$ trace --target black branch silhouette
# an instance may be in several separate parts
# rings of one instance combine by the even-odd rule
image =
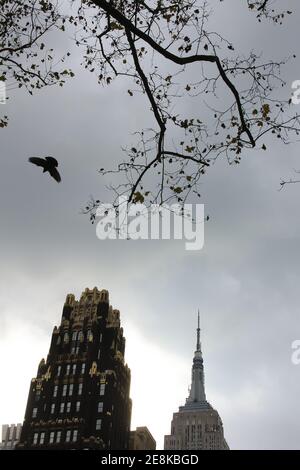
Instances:
[[[292,133],[298,134],[300,127],[300,115],[290,113],[290,97],[282,98],[281,90],[285,84],[281,77],[281,68],[292,57],[279,61],[262,61],[260,56],[252,51],[248,57],[234,56],[234,46],[217,32],[209,32],[207,25],[210,15],[207,2],[188,0],[156,1],[158,2],[93,0],[89,2],[99,9],[98,19],[91,25],[84,21],[86,33],[104,22],[106,26],[97,37],[99,44],[81,36],[77,44],[85,45],[87,50],[86,67],[94,72],[96,64],[100,69],[99,82],[109,84],[116,76],[128,76],[139,89],[128,90],[130,97],[140,91],[146,95],[157,126],[158,127],[136,131],[137,141],[126,150],[127,158],[114,169],[100,169],[101,174],[115,176],[117,181],[123,173],[124,182],[111,185],[116,210],[120,195],[127,195],[129,203],[165,203],[173,200],[182,205],[192,193],[200,197],[199,181],[201,177],[220,155],[224,155],[230,164],[240,162],[243,151],[252,149],[267,150],[267,145],[263,139],[272,134],[285,143],[289,143]],[[182,116],[173,109],[183,97],[205,98],[206,109],[210,112],[210,118]],[[248,7],[255,12],[260,22],[264,16],[279,24],[290,12],[276,12],[267,1],[247,2]],[[94,222],[100,201],[91,199],[84,210]],[[200,80],[184,82],[189,69],[198,65]],[[160,58],[170,63],[171,73],[165,76],[160,71]],[[157,177],[151,185],[147,177],[155,172]],[[218,93],[222,93],[222,99],[218,99]],[[146,57],[152,56],[151,63]],[[211,101],[206,103],[210,95]]]
[[[108,85],[116,78],[131,81],[127,92],[132,97],[141,92],[146,98],[146,107],[153,116],[153,127],[136,130],[134,141],[125,151],[125,158],[114,168],[100,169],[100,174],[110,177],[113,202],[116,206],[119,196],[126,195],[130,203],[161,204],[173,201],[182,205],[191,197],[201,197],[199,185],[203,176],[219,157],[226,158],[229,164],[238,164],[245,152],[266,150],[271,136],[286,144],[300,131],[300,117],[291,107],[290,91],[281,77],[281,69],[293,55],[279,61],[265,60],[253,51],[245,55],[236,54],[233,44],[217,31],[210,31],[209,26],[211,17],[210,2],[203,0],[87,0],[79,2],[68,0],[70,14],[60,11],[60,3],[47,0],[2,0],[3,7],[0,13],[0,80],[8,82],[9,77],[32,92],[36,88],[62,83],[74,73],[68,69],[57,70],[58,61],[54,62],[52,50],[48,46],[48,33],[54,29],[74,35],[76,45],[81,49],[83,67],[97,76],[99,84]],[[291,12],[283,9],[280,0],[244,0],[245,7],[254,13],[259,21],[270,20],[280,25]],[[91,199],[84,210],[94,222],[101,201]],[[186,101],[192,98],[193,105],[188,113],[184,110]],[[220,0],[225,8],[234,8],[225,0]]]
[[[5,83],[7,91],[24,87],[31,94],[37,89],[52,85],[63,85],[67,77],[74,76],[72,70],[62,67],[65,57],[55,60],[54,51],[47,43],[49,37],[48,33],[56,29],[63,32],[65,28],[66,17],[59,12],[58,5],[54,2],[45,0],[0,0],[0,82]],[[6,115],[0,122],[0,127],[6,127],[8,122]],[[67,51],[65,56],[70,55]]]

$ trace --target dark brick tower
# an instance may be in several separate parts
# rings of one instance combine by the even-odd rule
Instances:
[[[92,290],[86,289],[78,302],[72,293],[67,296],[62,315],[61,326],[54,328],[49,352],[46,362],[43,358],[39,365],[37,375],[31,382],[24,422],[18,449],[115,449],[120,450],[128,448],[131,416],[131,401],[129,397],[130,385],[130,370],[124,362],[125,340],[120,323],[120,313],[109,305],[109,296],[108,291],[95,288]]]

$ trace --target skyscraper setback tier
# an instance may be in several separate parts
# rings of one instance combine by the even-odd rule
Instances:
[[[179,411],[173,414],[173,419],[171,425],[171,434],[165,436],[164,445],[164,450],[225,450],[229,448],[224,437],[223,426],[221,419],[218,413],[210,404],[206,399],[204,379],[204,372],[203,361],[200,338],[200,320],[198,311],[198,321],[196,349],[194,356],[192,370],[192,382],[189,395],[184,406],[179,407]]]
[[[49,353],[46,360],[42,359],[39,365],[36,378],[32,378],[21,437],[16,449],[128,449],[131,417],[130,380],[130,371],[124,361],[125,341],[120,323],[120,313],[109,305],[109,293],[105,290],[99,291],[96,287],[92,290],[86,289],[77,302],[73,294],[68,294],[63,309],[60,327],[54,327]]]

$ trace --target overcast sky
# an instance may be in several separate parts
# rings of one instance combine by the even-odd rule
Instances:
[[[229,167],[225,161],[218,161],[202,182],[202,201],[211,220],[205,225],[205,246],[200,252],[187,252],[182,241],[101,241],[96,238],[95,227],[79,212],[91,195],[109,198],[97,169],[122,159],[121,147],[130,143],[130,136],[147,117],[144,97],[132,98],[127,93],[128,83],[120,79],[107,88],[100,87],[92,75],[81,71],[76,58],[76,78],[61,89],[53,87],[29,96],[22,90],[9,93],[9,104],[0,106],[0,112],[10,115],[9,127],[1,132],[0,206],[1,216],[0,314],[1,318],[0,359],[1,363],[0,424],[23,421],[30,381],[41,358],[47,355],[53,326],[59,324],[66,294],[72,292],[78,297],[87,286],[109,289],[111,305],[121,311],[121,320],[127,341],[126,358],[132,374],[131,396],[133,400],[132,427],[147,425],[162,449],[164,434],[169,434],[172,415],[187,397],[196,338],[197,308],[201,310],[202,336],[207,398],[220,414],[229,446],[234,449],[300,449],[300,367],[291,363],[291,342],[300,338],[299,306],[300,264],[299,241],[299,207],[300,185],[291,185],[279,193],[280,177],[291,177],[294,168],[299,168],[299,142],[285,147],[276,141],[265,151],[246,152],[240,166]],[[294,11],[280,28],[266,22],[259,24],[242,2],[229,0],[218,5],[215,22],[217,27],[245,53],[253,49],[263,52],[264,57],[278,59],[297,51],[300,12],[299,1],[284,1],[286,7]],[[59,185],[27,162],[28,156],[53,155],[60,161],[62,181]],[[287,67],[287,96],[293,80],[300,79],[300,63],[298,59]]]

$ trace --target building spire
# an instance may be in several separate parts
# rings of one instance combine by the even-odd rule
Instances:
[[[197,325],[197,339],[196,350],[194,354],[192,370],[192,382],[190,391],[189,396],[186,401],[186,405],[191,406],[193,403],[193,406],[205,406],[207,405],[205,392],[204,377],[203,359],[202,356],[200,336],[200,313],[198,308]]]
[[[197,336],[197,340],[196,351],[201,351],[200,334],[200,313],[198,308],[198,319]]]

